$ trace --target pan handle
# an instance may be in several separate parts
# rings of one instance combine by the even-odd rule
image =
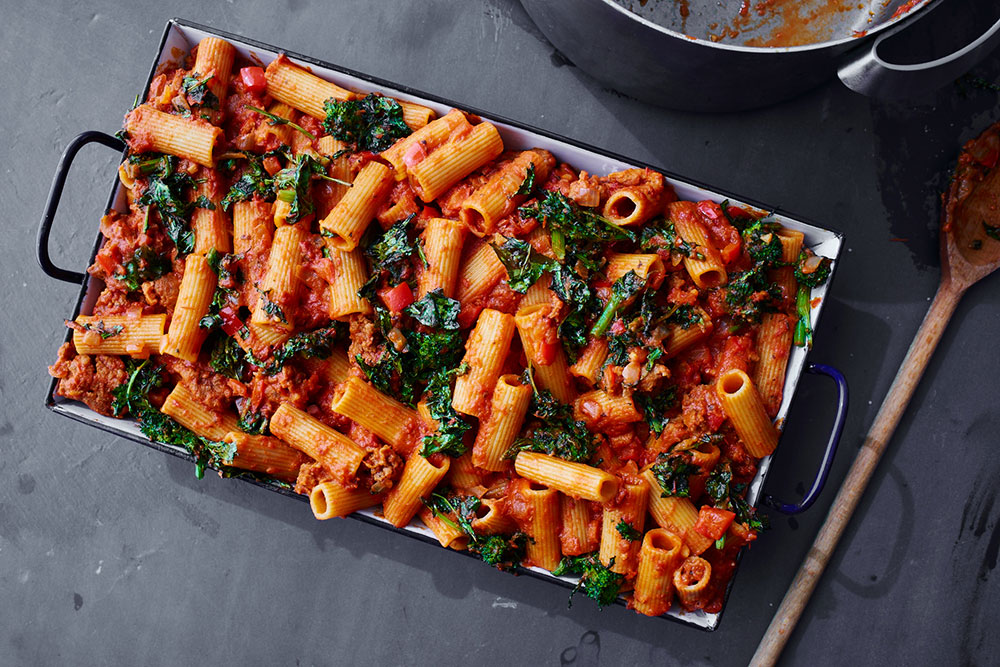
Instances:
[[[821,364],[811,364],[806,368],[809,373],[827,375],[835,382],[838,394],[837,405],[837,410],[833,425],[820,466],[810,488],[801,501],[797,503],[785,503],[768,494],[763,495],[763,503],[785,514],[798,514],[809,508],[818,497],[824,486],[833,462],[846,418],[848,403],[848,388],[846,379],[840,371],[830,366]]]
[[[49,193],[39,227],[37,238],[37,259],[42,269],[49,277],[75,284],[81,284],[85,278],[85,274],[64,269],[56,266],[51,260],[48,247],[51,228],[62,194],[68,173],[74,159],[81,148],[90,143],[99,143],[120,152],[125,151],[125,144],[119,138],[97,131],[87,131],[74,138],[66,148],[58,164]]]
[[[889,30],[878,36],[869,49],[853,52],[838,68],[839,79],[851,90],[868,96],[886,99],[897,99],[935,90],[953,81],[976,65],[1000,44],[1000,20],[998,20],[977,39],[949,55],[927,62],[907,65],[888,62],[878,55],[881,44],[911,23],[903,23],[894,30]]]

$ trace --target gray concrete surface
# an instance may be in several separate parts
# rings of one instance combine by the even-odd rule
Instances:
[[[0,270],[5,281],[0,337],[0,665],[182,664],[689,665],[745,665],[771,619],[883,397],[932,296],[938,277],[935,243],[938,197],[960,144],[1000,117],[998,92],[967,85],[905,103],[871,102],[832,83],[788,103],[755,112],[709,116],[664,111],[610,92],[558,58],[514,0],[390,2],[138,2],[5,3],[0,29],[0,189],[3,212]],[[848,248],[811,359],[841,367],[851,380],[852,402],[842,447],[829,487],[813,510],[795,520],[771,514],[774,526],[745,557],[719,631],[709,634],[580,599],[568,610],[564,589],[505,575],[459,556],[352,521],[314,522],[304,505],[245,484],[210,477],[197,482],[188,464],[49,413],[43,406],[47,376],[78,290],[43,277],[33,258],[35,229],[56,161],[67,141],[85,129],[115,130],[142,84],[165,20],[184,17],[422,89],[651,163],[778,206],[846,233]],[[997,553],[1000,542],[998,487],[1000,276],[968,293],[781,662],[790,665],[989,664],[1000,650]],[[116,156],[97,146],[87,150],[73,174],[57,221],[53,249],[63,265],[84,267],[113,175]],[[806,485],[830,416],[831,389],[821,377],[805,379],[766,490],[793,498]],[[1000,55],[974,70],[983,80],[1000,83]]]

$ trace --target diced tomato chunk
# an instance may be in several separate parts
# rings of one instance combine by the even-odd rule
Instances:
[[[699,517],[694,526],[694,530],[699,534],[707,538],[714,540],[718,540],[725,534],[735,517],[735,513],[730,511],[706,506],[701,506],[699,513]]]
[[[408,284],[404,282],[391,288],[385,289],[380,292],[381,297],[386,306],[391,312],[396,313],[401,311],[412,303],[414,299],[412,292]]]
[[[222,320],[222,328],[228,336],[234,336],[244,325],[236,313],[236,309],[228,305],[220,309],[219,313]]]
[[[543,341],[538,349],[538,356],[537,363],[542,366],[546,366],[550,365],[554,362],[559,344],[559,341]]]
[[[263,68],[258,67],[245,67],[240,70],[240,76],[243,83],[249,92],[257,94],[261,94],[265,92],[267,84]]]

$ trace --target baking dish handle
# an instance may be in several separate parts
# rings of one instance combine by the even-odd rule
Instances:
[[[845,378],[840,371],[830,366],[821,364],[810,364],[807,369],[809,373],[826,375],[835,382],[838,394],[836,414],[833,425],[820,466],[810,488],[801,501],[797,503],[785,503],[768,494],[764,495],[763,500],[765,504],[785,514],[798,514],[809,508],[816,500],[823,488],[831,468],[846,418],[848,402],[848,386]]]
[[[976,39],[962,48],[948,55],[931,61],[914,64],[897,64],[886,61],[878,54],[882,43],[910,24],[902,23],[895,29],[889,30],[878,36],[870,48],[852,54],[838,69],[839,79],[851,90],[868,96],[885,99],[900,99],[935,90],[953,81],[976,65],[1000,44],[1000,20],[998,20]]]
[[[76,155],[86,144],[99,143],[120,152],[124,151],[126,145],[119,138],[97,131],[87,131],[74,138],[66,148],[58,164],[44,209],[37,236],[37,259],[43,271],[50,277],[70,283],[79,284],[83,282],[86,276],[82,273],[59,268],[51,260],[48,247],[51,228],[61,197],[69,170]]]

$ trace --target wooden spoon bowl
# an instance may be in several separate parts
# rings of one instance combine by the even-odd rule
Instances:
[[[941,254],[942,268],[939,288],[860,450],[816,538],[751,661],[751,665],[773,665],[780,655],[825,568],[918,384],[932,353],[965,290],[1000,267],[1000,122],[964,145],[948,192],[942,198]]]
[[[950,279],[967,287],[981,279],[1000,266],[1000,169],[996,168],[1000,155],[1000,122],[993,125],[976,138],[966,143],[960,156],[951,185],[943,200],[941,241],[942,247],[942,279]]]

